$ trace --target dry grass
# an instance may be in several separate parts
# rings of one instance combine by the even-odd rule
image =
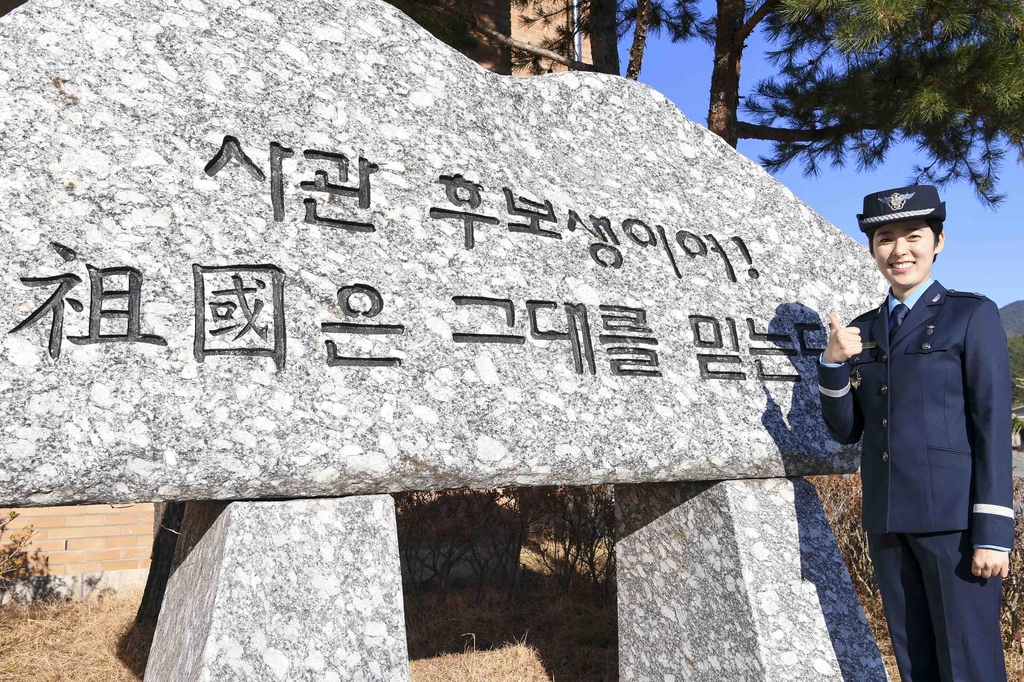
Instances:
[[[538,651],[529,645],[518,643],[486,651],[469,650],[460,654],[444,654],[437,657],[410,661],[410,675],[412,682],[549,682],[553,679],[548,676]]]
[[[407,594],[405,602],[412,682],[574,682],[612,682],[618,679],[616,614],[614,604],[600,608],[589,593],[559,597],[545,563],[529,550],[521,558],[526,567],[525,583],[513,603],[500,588],[486,589],[479,604],[474,603],[476,588],[452,589],[442,593]],[[150,637],[132,627],[141,595],[140,591],[82,602],[8,606],[0,609],[0,682],[22,681],[133,682],[142,680]],[[858,477],[813,477],[892,680],[899,680],[877,588],[859,522],[860,496]],[[1009,682],[1024,682],[1024,552],[1012,554],[1011,579],[1004,583],[1004,638]],[[1024,519],[1018,517],[1017,547],[1024,545]],[[1024,498],[1024,481],[1017,481],[1016,494]]]
[[[618,678],[617,639],[617,623],[615,607],[597,607],[590,598],[558,598],[542,584],[524,590],[514,603],[510,603],[502,590],[488,590],[479,606],[473,604],[474,590],[450,591],[443,601],[433,594],[424,595],[419,603],[414,599],[406,599],[406,617],[414,681],[443,679],[468,680],[477,678],[456,676],[445,677],[418,677],[418,670],[434,670],[445,661],[458,665],[490,666],[495,661],[507,660],[509,666],[519,665],[528,655],[546,676],[523,678],[565,681],[610,682]]]
[[[538,682],[584,680],[595,682],[617,680],[615,609],[604,609],[566,599],[556,600],[542,592],[533,592],[516,604],[509,604],[502,593],[488,593],[480,606],[472,607],[473,590],[450,592],[443,604],[424,596],[424,608],[408,603],[412,682]],[[88,601],[11,606],[0,609],[0,682],[137,682],[143,679],[149,638],[132,627],[141,596],[140,590]]]
[[[71,603],[67,602],[8,606],[0,609],[0,682],[131,682],[141,681],[148,652],[149,637],[133,628],[134,617],[143,593],[140,588],[124,594]]]

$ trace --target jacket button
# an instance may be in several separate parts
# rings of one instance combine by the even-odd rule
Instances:
[[[880,387],[880,391],[882,394],[886,394],[888,390],[887,385],[884,385],[884,384]]]
[[[881,458],[883,462],[887,462],[888,460],[888,454],[887,452],[883,452],[881,456]]]
[[[931,347],[931,345],[927,343],[923,343],[925,344],[922,344],[922,349],[925,350],[929,350]]]
[[[882,421],[882,425],[884,427],[882,428],[887,427],[888,422],[887,418],[883,418]]]
[[[887,362],[887,355],[883,354],[880,359],[883,363]]]

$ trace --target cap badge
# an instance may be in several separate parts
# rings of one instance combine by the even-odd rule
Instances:
[[[914,196],[915,192],[904,194],[894,192],[890,197],[884,198],[879,196],[879,201],[888,206],[893,211],[897,211],[903,209],[906,203],[906,201]]]

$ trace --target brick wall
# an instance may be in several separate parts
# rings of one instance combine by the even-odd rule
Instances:
[[[537,13],[530,11],[524,13],[521,9],[512,7],[511,35],[513,39],[535,45],[542,46],[549,33],[553,34],[556,29],[554,24],[546,25],[542,22],[534,22],[531,26],[527,26],[523,21],[524,14]],[[592,58],[589,39],[585,37],[582,43],[582,62],[593,63]],[[543,5],[545,10],[563,9],[569,6],[567,0],[552,0]],[[543,60],[546,67],[555,72],[566,71],[568,67],[558,64]],[[518,69],[513,72],[513,75],[525,76],[532,75],[526,70]],[[558,17],[559,21],[565,21],[569,15],[561,13]]]
[[[154,504],[134,504],[129,505],[94,505],[22,508],[14,509],[20,515],[9,524],[0,540],[0,547],[7,542],[9,533],[31,526],[35,531],[28,549],[28,565],[25,573],[18,582],[18,592],[34,597],[49,595],[80,598],[107,590],[118,590],[134,585],[144,585],[150,562],[154,525]],[[9,509],[0,509],[0,518],[6,518]]]

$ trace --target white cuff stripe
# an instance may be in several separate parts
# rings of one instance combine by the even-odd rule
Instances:
[[[973,505],[973,512],[980,513],[994,514],[1010,518],[1014,518],[1014,511],[1011,507],[1007,507],[990,504],[983,504],[979,503]]]
[[[828,397],[837,398],[841,397],[849,393],[852,385],[848,382],[844,388],[838,390],[825,388],[819,384],[819,389],[820,393]]]

